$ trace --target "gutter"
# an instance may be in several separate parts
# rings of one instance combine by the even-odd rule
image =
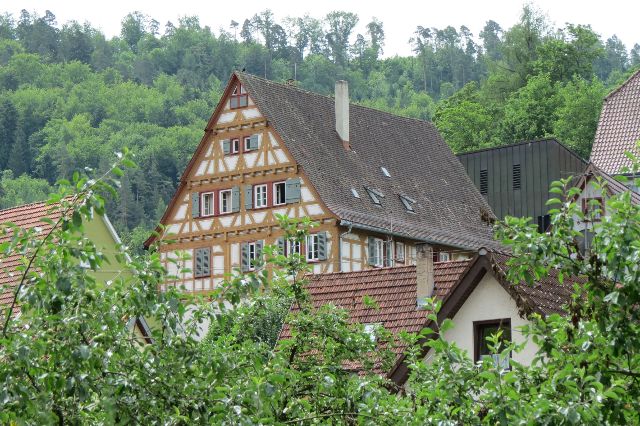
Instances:
[[[419,238],[403,233],[391,232],[384,228],[358,223],[353,222],[346,220],[340,220],[340,226],[348,226],[350,231],[352,228],[380,233],[387,235],[415,240],[426,243],[432,245],[444,245],[467,251],[475,251],[474,249],[464,246],[457,245],[449,243],[445,243],[426,238]]]

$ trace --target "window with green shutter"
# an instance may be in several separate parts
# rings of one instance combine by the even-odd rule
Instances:
[[[192,200],[192,218],[196,218],[200,217],[200,194],[197,192],[193,193],[191,198]]]
[[[241,270],[244,272],[252,271],[261,265],[262,262],[261,259],[264,243],[261,239],[257,241],[244,243],[241,246]]]
[[[211,275],[211,270],[210,266],[211,254],[210,248],[206,247],[204,248],[199,248],[195,249],[194,258],[194,277],[199,278],[203,277],[207,277]]]
[[[286,180],[285,185],[286,203],[288,204],[292,203],[299,202],[301,198],[301,185],[300,178],[296,177],[297,178],[291,178]]]
[[[249,210],[253,208],[253,189],[252,185],[245,185],[244,190],[244,205],[246,210]]]

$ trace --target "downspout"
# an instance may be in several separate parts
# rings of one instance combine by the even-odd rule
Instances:
[[[351,233],[353,225],[353,224],[349,223],[348,226],[349,226],[348,231],[344,232],[339,235],[339,245],[338,249],[339,265],[339,272],[345,272],[343,271],[342,260],[342,240],[344,235]],[[345,222],[343,220],[341,223],[342,226],[342,222]]]

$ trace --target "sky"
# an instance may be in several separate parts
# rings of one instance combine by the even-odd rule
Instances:
[[[106,1],[86,0],[0,0],[0,13],[7,12],[17,17],[22,9],[42,15],[47,9],[56,14],[58,25],[73,19],[82,23],[87,21],[110,37],[119,34],[121,20],[128,12],[139,11],[160,22],[162,29],[167,21],[177,22],[179,17],[197,15],[202,25],[209,25],[216,33],[220,27],[234,33],[229,24],[233,19],[241,24],[244,20],[265,9],[270,8],[278,21],[287,16],[302,16],[307,13],[313,17],[319,18],[334,10],[342,10],[356,13],[361,19],[353,34],[365,33],[365,26],[374,16],[383,22],[386,38],[383,56],[405,56],[411,54],[410,39],[417,26],[443,28],[449,25],[458,28],[465,24],[477,38],[487,20],[493,19],[505,30],[517,22],[524,2],[517,0],[498,0],[416,1],[334,0],[260,1],[256,0],[230,1],[209,0],[205,2],[194,0],[169,1],[165,0],[110,0]],[[589,24],[605,40],[615,33],[630,48],[636,43],[640,43],[639,20],[640,2],[632,0],[609,0],[605,2],[589,0],[537,0],[531,3],[545,14],[553,25],[561,27],[567,22],[575,24]]]

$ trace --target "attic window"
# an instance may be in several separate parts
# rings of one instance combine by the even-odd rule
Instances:
[[[234,88],[230,97],[230,108],[235,109],[245,107],[248,105],[248,96],[246,90],[242,84],[238,83]]]
[[[386,168],[381,166],[381,170],[385,177],[389,177],[390,178],[391,176],[389,172]]]
[[[484,169],[480,171],[480,191],[482,195],[487,195],[488,193],[488,173],[487,169]]]
[[[351,188],[352,195],[356,198],[360,198],[360,196],[356,189],[355,188]]]
[[[414,205],[417,201],[415,200],[403,195],[399,195],[401,201],[408,212],[415,212]]]
[[[513,174],[513,190],[520,190],[521,188],[521,168],[520,164],[514,164],[512,168]]]
[[[367,192],[374,204],[379,205],[381,205],[381,198],[384,198],[384,195],[380,192],[376,190],[371,188],[365,187],[365,188]]]

